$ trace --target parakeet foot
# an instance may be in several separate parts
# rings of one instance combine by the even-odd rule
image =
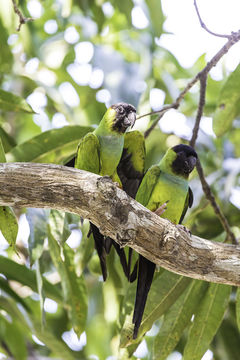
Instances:
[[[161,216],[167,209],[167,203],[170,201],[167,201],[164,203],[156,210],[155,211],[154,213],[159,216]]]
[[[190,230],[183,225],[179,224],[175,225],[181,230],[185,231],[188,236],[191,236],[192,234]]]

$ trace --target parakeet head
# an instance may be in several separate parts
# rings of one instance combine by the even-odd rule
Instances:
[[[118,103],[116,104],[111,106],[111,109],[115,110],[116,114],[113,121],[112,130],[116,131],[120,133],[125,133],[128,128],[133,126],[135,124],[136,118],[136,110],[134,106],[130,104],[124,103]]]
[[[172,169],[174,173],[182,176],[187,178],[188,176],[193,170],[196,164],[198,156],[194,149],[190,146],[183,144],[179,144],[170,149],[178,155],[172,163]]]

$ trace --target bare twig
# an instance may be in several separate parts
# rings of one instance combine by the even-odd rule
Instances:
[[[200,72],[196,74],[196,75],[187,85],[181,92],[175,101],[171,104],[163,106],[160,110],[141,115],[138,118],[138,119],[146,116],[151,115],[161,114],[166,112],[171,109],[178,109],[181,103],[185,96],[194,85],[199,81],[200,81],[203,76],[207,76],[210,71],[229,50],[232,46],[240,40],[240,30],[237,32],[232,32],[227,42],[226,43],[215,55]],[[148,132],[147,136],[149,136],[151,132],[155,127],[157,124],[159,120],[159,118],[152,124],[150,132],[150,128],[146,131]]]
[[[222,35],[211,32],[206,26],[203,22],[200,16],[196,2],[196,0],[194,0],[194,3],[201,26],[212,35],[220,37],[227,38],[228,40],[226,43],[215,55],[207,64],[187,85],[172,104],[164,106],[161,110],[146,114],[140,116],[143,117],[149,115],[155,114],[159,113],[160,115],[152,124],[150,128],[145,132],[145,139],[155,127],[161,118],[168,110],[173,109],[177,109],[187,93],[199,80],[200,82],[200,95],[198,109],[196,119],[190,144],[194,148],[198,134],[200,123],[205,103],[205,99],[207,79],[208,74],[210,71],[229,50],[234,44],[240,40],[240,30],[237,32],[232,32],[231,35]],[[204,176],[203,170],[199,160],[197,167],[203,190],[207,199],[208,199],[212,206],[216,215],[219,219],[227,235],[227,240],[231,240],[232,244],[237,244],[237,241],[235,237],[225,216],[218,205],[212,192],[210,187],[207,182]]]
[[[151,132],[155,127],[160,120],[167,111],[174,108],[176,109],[176,108],[173,103],[172,105],[168,105],[163,108],[162,109],[160,113],[158,112],[160,114],[157,118],[147,130],[145,131],[144,136],[145,140],[148,137]],[[146,116],[147,115],[144,115],[140,117]],[[157,112],[152,112],[155,113]],[[151,114],[150,112],[149,115]]]
[[[213,32],[207,28],[207,27],[204,22],[203,22],[199,12],[196,0],[194,0],[194,4],[197,14],[201,27],[209,33],[214,36],[224,38],[228,38],[228,39],[232,36],[230,35],[224,34],[220,34]]]
[[[215,213],[219,219],[227,235],[227,240],[229,240],[234,244],[238,244],[238,243],[230,227],[226,218],[222,212],[220,208],[216,202],[215,198],[212,192],[210,187],[207,182],[205,178],[201,164],[199,160],[198,159],[197,165],[197,169],[202,186],[204,192],[206,197],[210,202],[213,208]]]
[[[204,72],[201,77],[200,80],[200,93],[199,104],[196,118],[195,123],[193,130],[192,137],[189,143],[191,145],[189,146],[195,147],[195,145],[198,134],[201,118],[202,116],[205,103],[206,88],[207,80],[207,74]]]
[[[187,234],[184,230],[177,227],[169,221],[158,216],[131,198],[114,184],[108,177],[102,177],[92,173],[62,166],[51,164],[17,163],[1,163],[0,168],[0,205],[28,207],[53,208],[77,214],[89,220],[99,227],[103,234],[112,238],[122,246],[128,245],[156,264],[176,273],[197,279],[226,284],[240,286],[240,246],[218,243]]]
[[[19,17],[19,25],[17,29],[15,30],[20,31],[22,25],[30,21],[34,21],[34,19],[30,17],[31,18],[28,18],[24,17],[20,10],[19,9],[17,5],[15,0],[12,0],[14,11]]]

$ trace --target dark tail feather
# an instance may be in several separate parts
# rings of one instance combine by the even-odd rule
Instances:
[[[132,248],[129,248],[128,255],[128,267],[127,271],[128,275],[128,280],[129,282],[131,277],[131,273],[132,257],[133,252]]]
[[[137,277],[137,273],[139,260],[137,260],[135,264],[132,272],[129,276],[129,282],[131,283],[135,281]]]
[[[137,288],[133,318],[133,324],[135,325],[134,328],[133,339],[137,339],[138,332],[141,322],[148,294],[149,291],[151,286],[156,265],[147,259],[140,255],[139,256],[139,260],[138,277]]]
[[[90,223],[90,227],[92,232],[95,243],[95,247],[97,251],[99,257],[101,269],[102,270],[103,280],[105,281],[107,277],[106,255],[106,253],[104,243],[104,237],[100,232],[99,230],[94,224]]]
[[[120,245],[113,240],[112,239],[112,243],[119,257],[124,273],[127,278],[129,277],[128,270],[128,266],[126,258],[126,255],[124,249],[120,247]]]
[[[113,245],[113,241],[110,237],[106,237],[105,240],[105,249],[107,254],[109,254],[112,246]]]
[[[75,165],[75,156],[66,163],[64,165],[68,167],[74,167]]]

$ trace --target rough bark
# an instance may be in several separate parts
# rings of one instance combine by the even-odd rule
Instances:
[[[166,219],[162,219],[129,197],[125,192],[120,189],[107,177],[101,177],[94,174],[62,166],[49,164],[19,163],[0,164],[0,205],[6,205],[18,207],[29,207],[52,208],[74,213],[90,220],[99,227],[102,233],[111,237],[123,246],[128,245],[158,265],[176,273],[198,279],[232,285],[240,286],[240,246],[214,242],[190,235],[180,228],[175,226]]]

